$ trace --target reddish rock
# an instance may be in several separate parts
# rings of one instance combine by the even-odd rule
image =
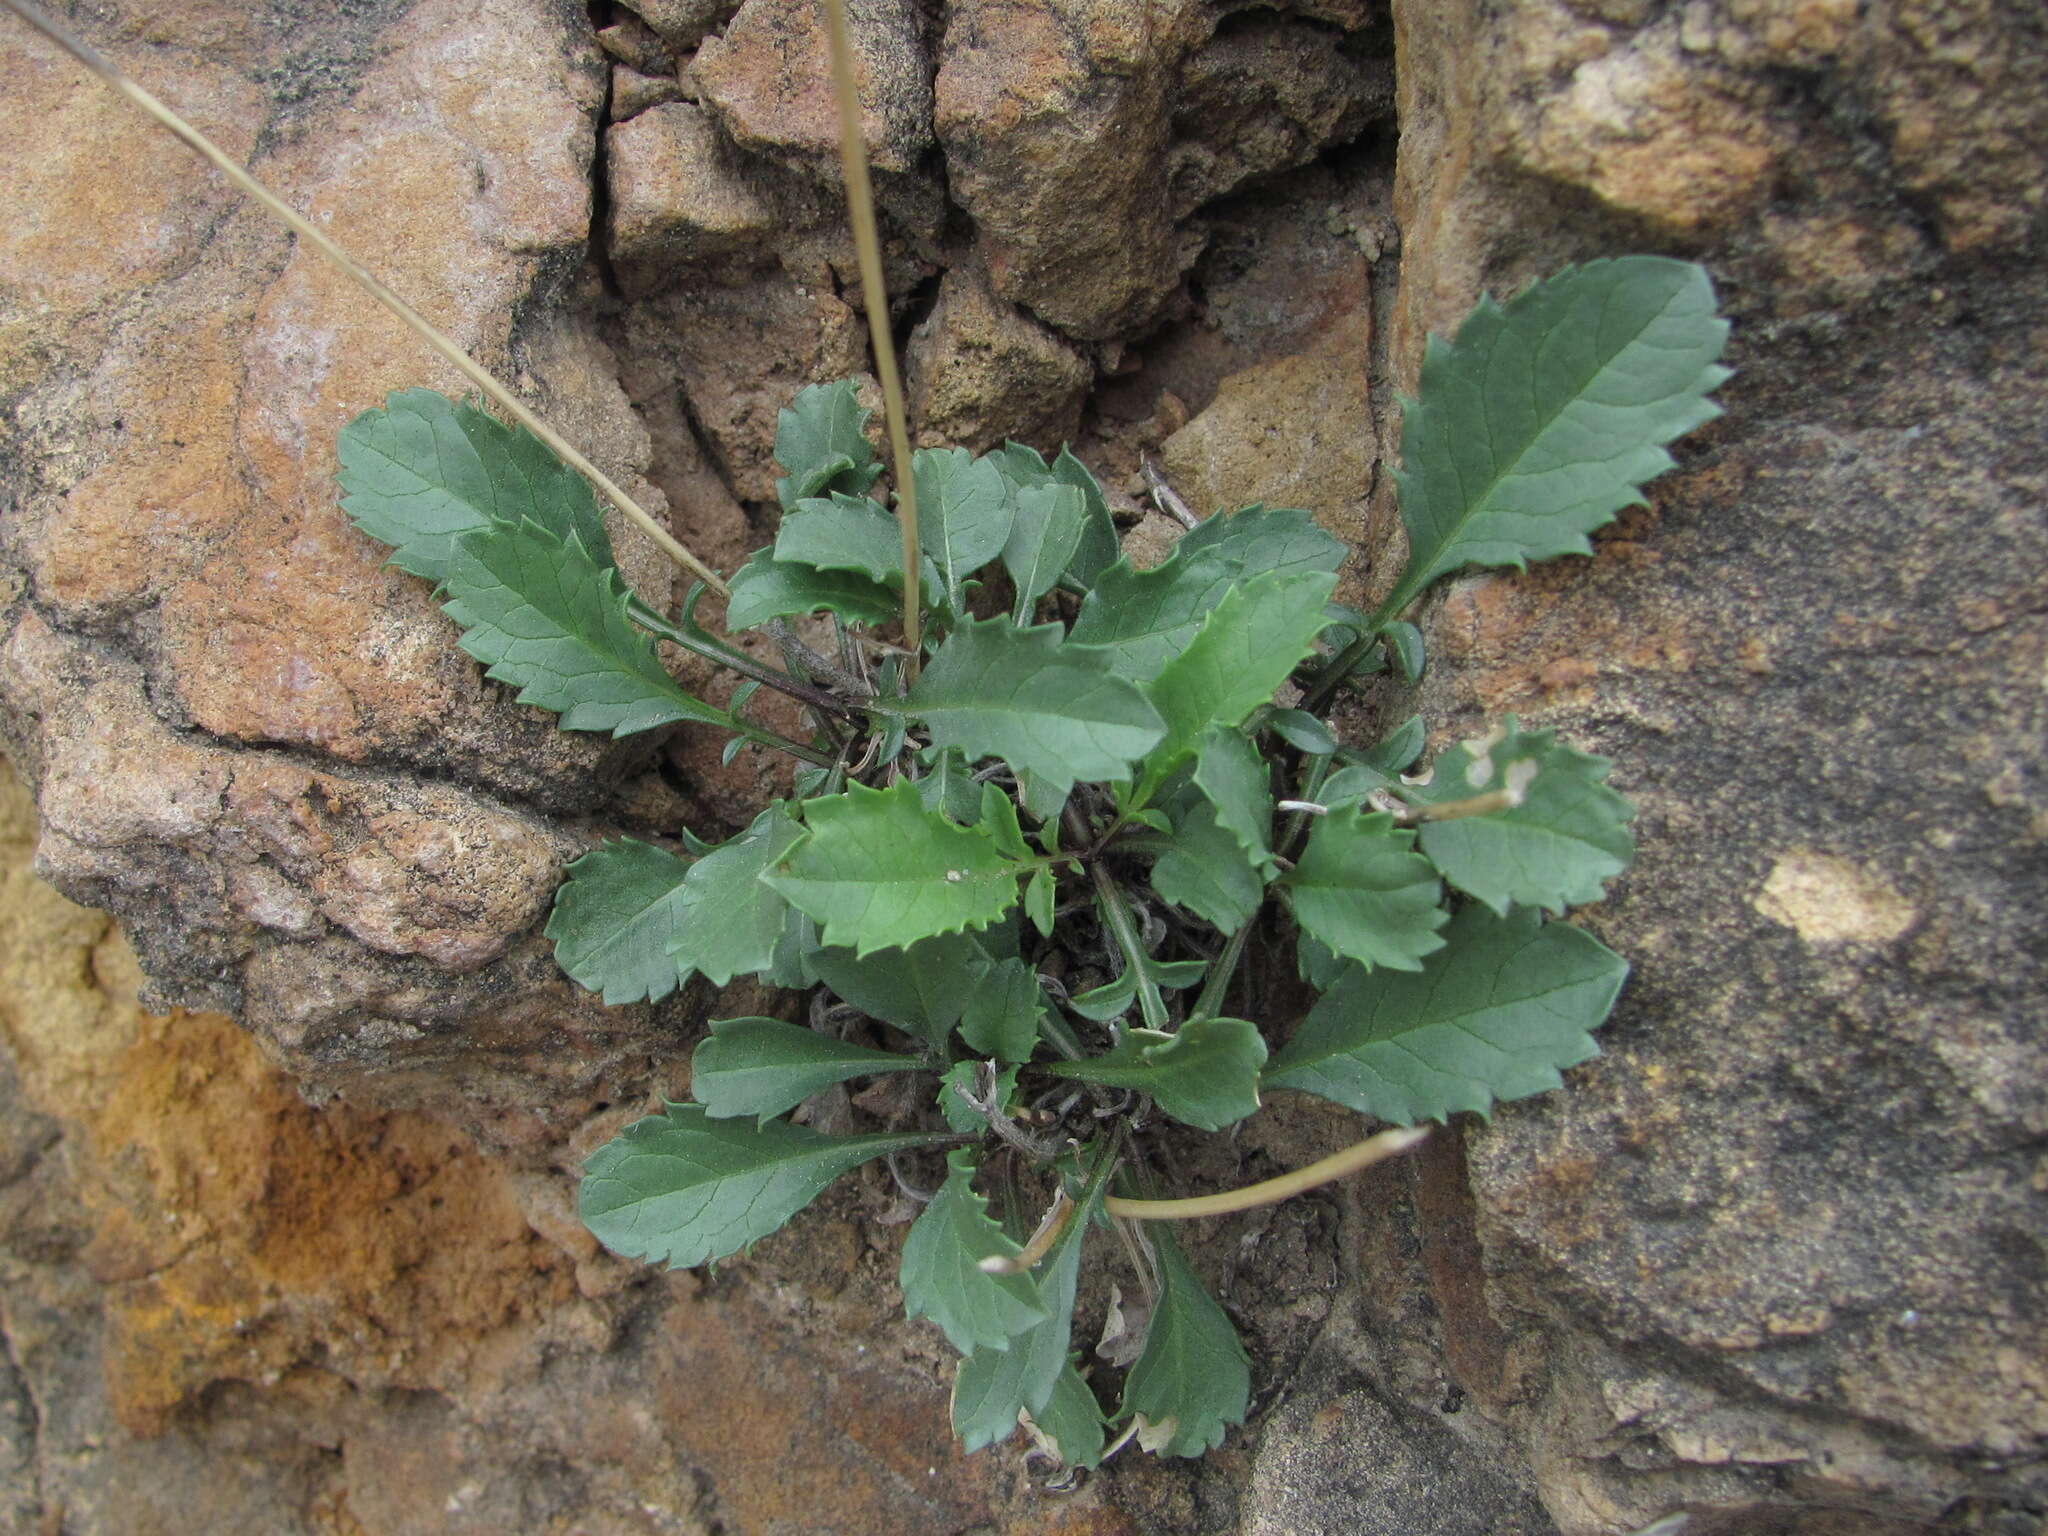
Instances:
[[[1167,176],[1172,92],[1181,62],[1204,33],[1200,7],[1179,1],[1133,9],[1114,0],[1057,0],[1042,7],[971,0],[949,12],[935,88],[936,130],[946,154],[951,193],[973,217],[995,291],[1072,336],[1093,341],[1141,327],[1157,313],[1201,243],[1175,229]]]
[[[905,360],[911,415],[920,442],[935,446],[961,445],[980,451],[1008,438],[1053,451],[1077,432],[1082,397],[1093,378],[1093,367],[1065,341],[994,294],[984,274],[970,266],[947,273],[932,312],[912,335]]]
[[[737,144],[778,157],[835,182],[839,179],[839,127],[822,8],[808,0],[746,0],[724,31],[701,46],[690,69],[703,100]],[[879,172],[912,172],[932,145],[930,67],[925,58],[920,11],[914,0],[847,0],[848,28],[853,48],[864,139],[870,164]]]
[[[781,218],[774,200],[731,147],[703,107],[679,101],[656,106],[606,132],[605,148],[608,180],[612,196],[609,232],[611,256],[629,293],[648,293],[677,281],[678,269],[742,255],[756,259],[770,244]]]

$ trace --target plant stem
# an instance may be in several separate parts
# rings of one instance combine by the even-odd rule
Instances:
[[[1380,1161],[1410,1150],[1430,1135],[1430,1127],[1390,1129],[1300,1169],[1255,1184],[1207,1196],[1168,1200],[1139,1200],[1110,1196],[1104,1204],[1110,1215],[1137,1220],[1181,1220],[1233,1213],[1279,1202],[1344,1177]]]
[[[851,227],[857,254],[870,335],[894,465],[903,558],[901,598],[907,680],[916,680],[921,654],[921,568],[916,495],[902,389],[898,373],[883,273],[851,40],[844,0],[825,0],[832,71],[840,123],[840,147]]]
[[[737,734],[760,745],[772,748],[816,766],[828,768],[835,766],[837,759],[831,755],[781,734],[767,727],[759,726],[734,715],[730,728]]]
[[[1233,933],[1213,964],[1189,1017],[1189,1022],[1213,1017],[1222,1002],[1256,921],[1255,916]]]
[[[1137,997],[1146,1027],[1163,1032],[1169,1028],[1169,1018],[1157,984],[1150,973],[1150,963],[1121,892],[1106,868],[1099,861],[1091,864],[1090,870],[1102,914],[1137,981]]]
[[[1304,833],[1315,813],[1298,809],[1291,814],[1276,852],[1282,858],[1291,859],[1296,853]],[[1332,757],[1325,755],[1315,758],[1307,778],[1301,786],[1298,800],[1314,803],[1329,773]]]
[[[246,169],[189,122],[134,81],[107,58],[68,31],[29,0],[0,0],[18,16],[85,66],[210,163],[236,187],[259,204],[466,377],[475,386],[597,488],[668,555],[724,595],[729,590],[722,579],[663,528],[621,488],[536,415],[489,372],[305,218],[261,184]]]
[[[708,640],[668,621],[649,605],[634,597],[628,610],[633,621],[659,637],[741,675],[771,687],[814,708],[846,716],[858,714],[857,708],[827,691],[776,670],[731,647]]]
[[[1300,707],[1312,714],[1319,714],[1345,679],[1365,658],[1371,647],[1400,613],[1419,593],[1420,589],[1410,590],[1405,583],[1398,586],[1369,618],[1366,630],[1325,667],[1306,692]]]
[[[1086,1054],[1076,1037],[1053,1008],[1043,1008],[1038,1017],[1039,1033],[1058,1054],[1070,1061],[1084,1060]]]
[[[1029,1241],[1014,1256],[991,1256],[980,1260],[978,1266],[984,1274],[1012,1274],[1023,1273],[1036,1266],[1051,1250],[1063,1232],[1077,1207],[1064,1191],[1055,1191],[1054,1202]]]

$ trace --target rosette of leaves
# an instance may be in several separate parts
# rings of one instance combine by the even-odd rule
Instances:
[[[781,529],[732,579],[726,628],[767,630],[784,665],[761,663],[703,627],[693,595],[672,617],[627,592],[588,491],[534,442],[471,406],[408,390],[343,432],[340,473],[351,517],[439,590],[469,654],[567,728],[628,733],[682,720],[797,756],[796,791],[724,843],[612,841],[572,864],[547,928],[565,971],[612,1004],[663,998],[696,975],[826,989],[817,1029],[763,1016],[716,1020],[692,1058],[691,1099],[631,1125],[586,1162],[580,1211],[614,1252],[683,1267],[742,1252],[862,1163],[920,1153],[930,1191],[902,1249],[904,1303],[961,1351],[953,1422],[970,1450],[1030,1428],[1071,1465],[1099,1461],[1117,1422],[1148,1451],[1197,1456],[1245,1416],[1250,1368],[1229,1317],[1169,1237],[1103,1244],[1104,1223],[1148,1216],[1164,1138],[1234,1126],[1276,1088],[1312,1093],[1398,1126],[1544,1091],[1586,1057],[1625,977],[1624,961],[1557,915],[1600,896],[1633,855],[1628,803],[1605,783],[1609,764],[1509,719],[1407,778],[1424,740],[1419,719],[1366,746],[1341,745],[1320,707],[1360,668],[1420,672],[1420,634],[1399,615],[1438,576],[1575,552],[1669,462],[1662,445],[1709,418],[1724,329],[1700,269],[1657,258],[1591,263],[1473,315],[1452,344],[1433,340],[1405,424],[1400,489],[1411,554],[1393,595],[1370,617],[1331,601],[1345,550],[1303,511],[1251,506],[1208,517],[1151,570],[1122,559],[1104,494],[1071,453],[921,451],[913,563],[850,383],[808,388],[780,418]],[[1074,1346],[1073,1300],[1089,1243],[1138,1256],[1149,1322],[1109,1414]],[[1239,962],[1262,927],[1317,996],[1298,1023],[1259,1017]],[[860,1082],[888,1084],[877,1130],[829,1136],[790,1117],[812,1094]],[[734,705],[710,706],[671,680],[656,641],[686,646],[745,675]],[[761,686],[803,703],[808,732],[794,739],[746,714]],[[913,657],[893,641],[905,590],[922,608],[924,643]]]

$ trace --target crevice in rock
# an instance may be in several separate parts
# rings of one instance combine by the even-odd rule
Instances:
[[[31,1375],[24,1367],[4,1298],[0,1298],[0,1389],[11,1381],[29,1416],[26,1456],[37,1508],[46,1522],[49,1517],[50,1509],[45,1468],[44,1440],[47,1414]]]
[[[608,233],[612,198],[607,163],[607,136],[610,130],[615,91],[614,68],[606,64],[602,98],[597,108],[590,176],[592,190],[590,231],[586,246],[589,259],[597,275],[604,296],[617,302],[623,293],[612,261]],[[587,10],[593,34],[612,24],[617,8],[612,0],[588,0]]]

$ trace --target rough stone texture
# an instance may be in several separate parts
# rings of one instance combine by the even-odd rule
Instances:
[[[811,279],[777,267],[722,285],[694,285],[670,290],[638,307],[627,323],[624,345],[637,358],[679,381],[692,418],[735,496],[757,503],[772,503],[778,473],[772,457],[778,414],[808,382],[854,376],[866,368],[866,326],[856,310],[831,291],[829,271]]]
[[[1243,1528],[1247,1536],[1290,1536],[1306,1530],[1326,1529],[1333,1510],[1354,1510],[1356,1536],[1554,1536],[1555,1530],[1525,1477],[1518,1481],[1494,1445],[1466,1445],[1455,1430],[1461,1419],[1389,1404],[1361,1381],[1321,1360],[1311,1362],[1298,1380],[1298,1394],[1268,1420],[1247,1502],[1256,1513]]]
[[[1392,59],[1362,54],[1359,38],[1255,12],[1243,25],[1224,30],[1191,57],[1171,105],[1176,141],[1169,158],[1173,208],[1177,219],[1255,178],[1304,164],[1329,145],[1351,139],[1374,117],[1384,115],[1392,99]]]
[[[102,204],[61,225],[36,212],[31,259],[9,269],[4,300],[11,357],[39,359],[42,371],[13,387],[3,538],[24,579],[6,587],[0,686],[20,760],[47,800],[40,863],[48,879],[124,914],[163,995],[237,1008],[307,1072],[326,1062],[332,1087],[366,1060],[442,1064],[398,1079],[437,1098],[459,1098],[523,1050],[549,1041],[572,1078],[607,1054],[558,1050],[583,1015],[604,1040],[620,1033],[550,981],[536,926],[561,855],[579,841],[542,818],[592,806],[639,750],[565,736],[482,681],[420,583],[390,570],[339,513],[331,479],[335,428],[392,388],[444,378],[413,341],[306,253],[293,254],[248,208],[232,210],[177,162],[140,177],[107,175],[104,132],[42,143],[9,134],[0,189],[10,214],[51,202],[38,188],[92,188]],[[602,91],[594,49],[554,11],[505,1],[483,6],[418,5],[388,25],[353,75],[353,91],[271,119],[292,129],[257,159],[261,172],[379,266],[428,315],[546,400],[549,372],[586,384],[599,343],[574,319],[533,324],[520,358],[507,350],[520,312],[558,292],[588,233],[593,115]],[[265,120],[237,67],[205,65],[172,28],[151,56],[158,84],[209,123],[224,113],[254,136]],[[28,83],[27,117],[127,119],[67,59],[7,32],[9,77]],[[621,390],[580,388],[571,429],[632,484],[649,445]],[[617,529],[627,570],[657,594],[669,580],[637,534]],[[145,264],[99,234],[139,222],[162,256]],[[146,138],[121,153],[150,165],[156,146]],[[474,199],[475,219],[447,219],[444,209]]]
[[[338,1530],[392,1536],[503,1532],[655,1536],[659,1533],[1039,1533],[1112,1536],[1133,1528],[1094,1492],[1050,1504],[1007,1460],[952,1458],[932,1344],[901,1325],[887,1255],[903,1228],[874,1226],[860,1198],[829,1212],[804,1243],[724,1267],[712,1285],[685,1274],[656,1280],[603,1254],[573,1216],[561,1171],[545,1161],[482,1156],[442,1121],[333,1103],[313,1109],[228,1018],[139,1010],[135,961],[105,915],[68,903],[28,873],[34,809],[10,776],[0,777],[0,914],[12,941],[0,960],[0,1514],[6,1531],[307,1536]]]
[[[2048,1337],[2043,1016],[2047,1016],[2042,568],[2048,565],[2041,162],[2014,159],[2015,136],[2048,128],[2048,23],[2032,5],[1812,4],[1659,7],[1400,5],[1402,283],[1392,361],[1397,380],[1412,381],[1425,328],[1449,328],[1483,282],[1505,290],[1565,260],[1638,244],[1704,255],[1737,319],[1728,412],[1586,563],[1459,581],[1433,611],[1429,717],[1455,731],[1509,709],[1616,758],[1615,778],[1640,804],[1641,859],[1589,925],[1636,964],[1601,1061],[1576,1074],[1572,1092],[1509,1109],[1470,1142],[1473,1249],[1487,1276],[1446,1307],[1446,1341],[1469,1334],[1460,1381],[1512,1428],[1565,1531],[1626,1529],[1677,1503],[1838,1503],[1963,1531],[2036,1531],[2048,1502]]]
[[[674,49],[680,51],[694,49],[707,34],[728,19],[738,7],[737,0],[633,0],[627,8],[636,13]]]
[[[1373,427],[1367,398],[1360,387],[1361,364],[1369,345],[1369,311],[1357,310],[1332,329],[1317,348],[1229,375],[1220,382],[1214,402],[1162,445],[1164,472],[1200,517],[1254,503],[1317,509],[1331,528],[1356,536],[1362,532],[1374,458]]]
[[[699,265],[744,253],[751,258],[781,224],[772,196],[751,176],[701,105],[679,101],[653,106],[606,133],[606,158],[611,201],[608,232],[611,256],[626,292],[638,294],[667,285],[679,265]]]
[[[608,117],[613,122],[627,121],[654,106],[685,99],[683,88],[673,73],[645,74],[620,64],[612,69]]]
[[[821,8],[807,0],[746,0],[723,33],[704,42],[691,69],[704,101],[737,143],[838,180],[838,119]],[[868,156],[874,170],[900,174],[914,170],[933,143],[930,72],[924,49],[920,11],[914,0],[847,0],[848,24]]]
[[[1060,0],[1028,8],[998,0],[967,0],[949,14],[935,87],[936,122],[953,194],[974,219],[995,289],[1076,338],[1103,339],[1152,319],[1199,248],[1199,236],[1174,227],[1168,184],[1172,90],[1179,66],[1200,36],[1204,17],[1191,0],[1134,8],[1115,0]]]
[[[958,267],[946,274],[932,312],[911,336],[905,359],[910,414],[919,442],[934,446],[963,445],[979,451],[1007,438],[1050,449],[1076,435],[1082,400],[1095,372],[1081,354],[1055,334],[995,295],[984,273],[973,267]]]
[[[935,87],[936,124],[954,197],[972,215],[995,289],[1077,339],[1105,340],[1153,321],[1202,246],[1203,231],[1185,221],[1196,208],[1255,177],[1297,167],[1383,113],[1389,89],[1386,65],[1368,55],[1370,36],[1345,38],[1275,16],[1217,29],[1216,13],[1190,0],[1134,7],[1111,0],[1059,0],[1024,6],[1009,0],[969,0],[949,11]]]

